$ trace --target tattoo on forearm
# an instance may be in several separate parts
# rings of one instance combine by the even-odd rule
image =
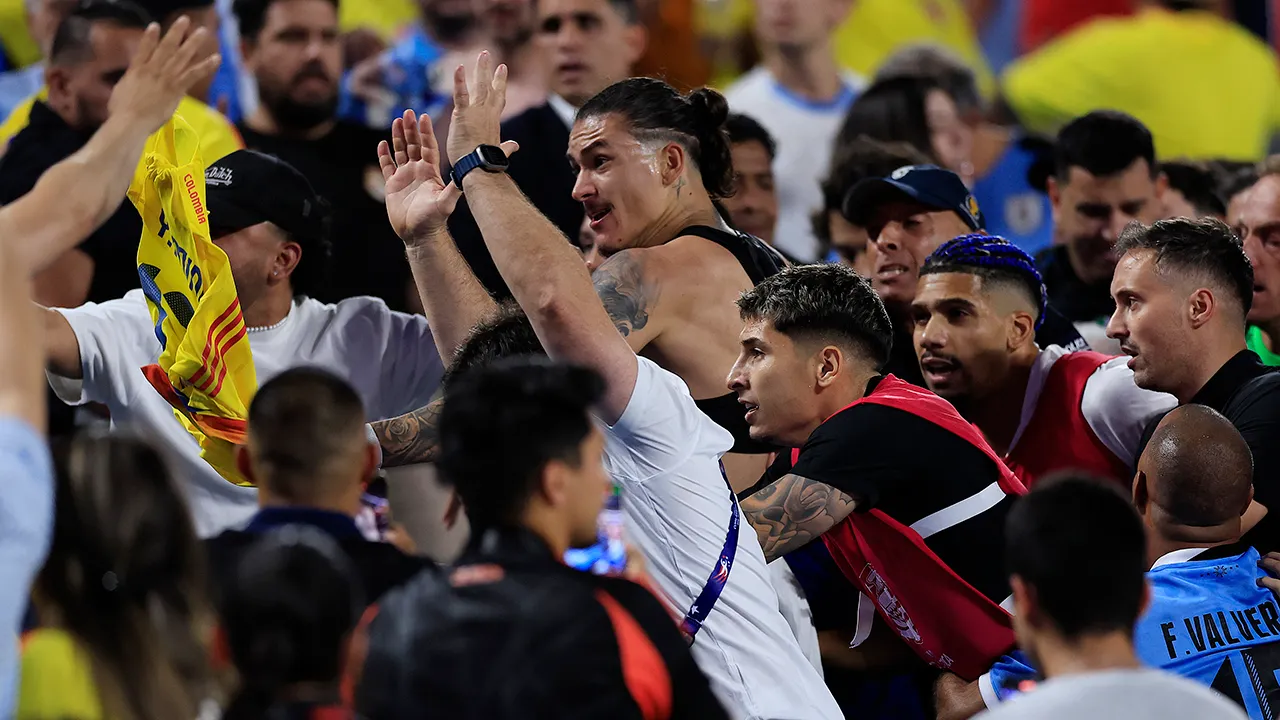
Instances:
[[[795,475],[789,474],[743,501],[741,505],[744,516],[757,531],[767,561],[771,561],[812,541],[846,518],[857,504],[853,497],[829,485]]]
[[[443,400],[437,399],[424,407],[401,416],[371,423],[383,451],[383,468],[398,467],[413,464],[435,462],[438,452],[438,422]]]
[[[657,289],[644,281],[641,261],[631,252],[624,251],[612,257],[598,268],[593,275],[593,282],[598,295],[618,331],[625,337],[637,330],[643,329],[649,323],[649,308],[657,300]]]

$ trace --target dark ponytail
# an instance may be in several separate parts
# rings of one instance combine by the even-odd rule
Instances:
[[[647,137],[668,138],[682,143],[698,167],[707,193],[713,198],[723,198],[732,194],[732,166],[728,136],[725,125],[729,114],[728,101],[719,93],[708,88],[697,89],[685,97],[664,81],[648,78],[632,78],[614,84],[589,100],[578,113],[578,119],[616,114],[627,120],[634,135],[643,139]]]
[[[332,687],[335,705],[345,659],[344,643],[358,622],[364,606],[360,585],[350,562],[332,538],[310,527],[288,526],[267,536],[248,549],[234,572],[221,608],[228,649],[241,679],[239,690],[223,716],[224,720],[262,720],[270,716],[283,690],[300,683]]]

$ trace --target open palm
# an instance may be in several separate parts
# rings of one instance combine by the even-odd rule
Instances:
[[[379,164],[385,181],[385,199],[389,220],[395,232],[409,246],[426,239],[433,233],[443,231],[448,218],[456,206],[461,193],[454,184],[443,180],[440,169],[440,153],[430,119],[426,117],[418,118],[412,110],[407,110],[402,118],[397,118],[393,124],[391,145],[384,141],[378,147]]]

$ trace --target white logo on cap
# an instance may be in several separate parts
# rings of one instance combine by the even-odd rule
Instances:
[[[206,185],[228,186],[232,184],[233,176],[233,171],[229,168],[225,167],[215,166],[207,169],[206,174]]]
[[[889,176],[894,180],[899,180],[909,173],[915,166],[905,166],[897,169]]]

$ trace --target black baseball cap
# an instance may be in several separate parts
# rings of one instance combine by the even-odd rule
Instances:
[[[845,195],[841,212],[848,221],[861,227],[868,227],[877,208],[888,202],[905,198],[939,211],[954,211],[973,231],[984,230],[985,222],[977,201],[957,174],[934,165],[910,165],[896,169],[888,177],[863,179]]]
[[[305,249],[323,250],[329,243],[330,207],[298,170],[276,157],[250,150],[237,150],[212,164],[205,172],[211,239],[216,239],[263,222],[270,222],[286,232]]]

